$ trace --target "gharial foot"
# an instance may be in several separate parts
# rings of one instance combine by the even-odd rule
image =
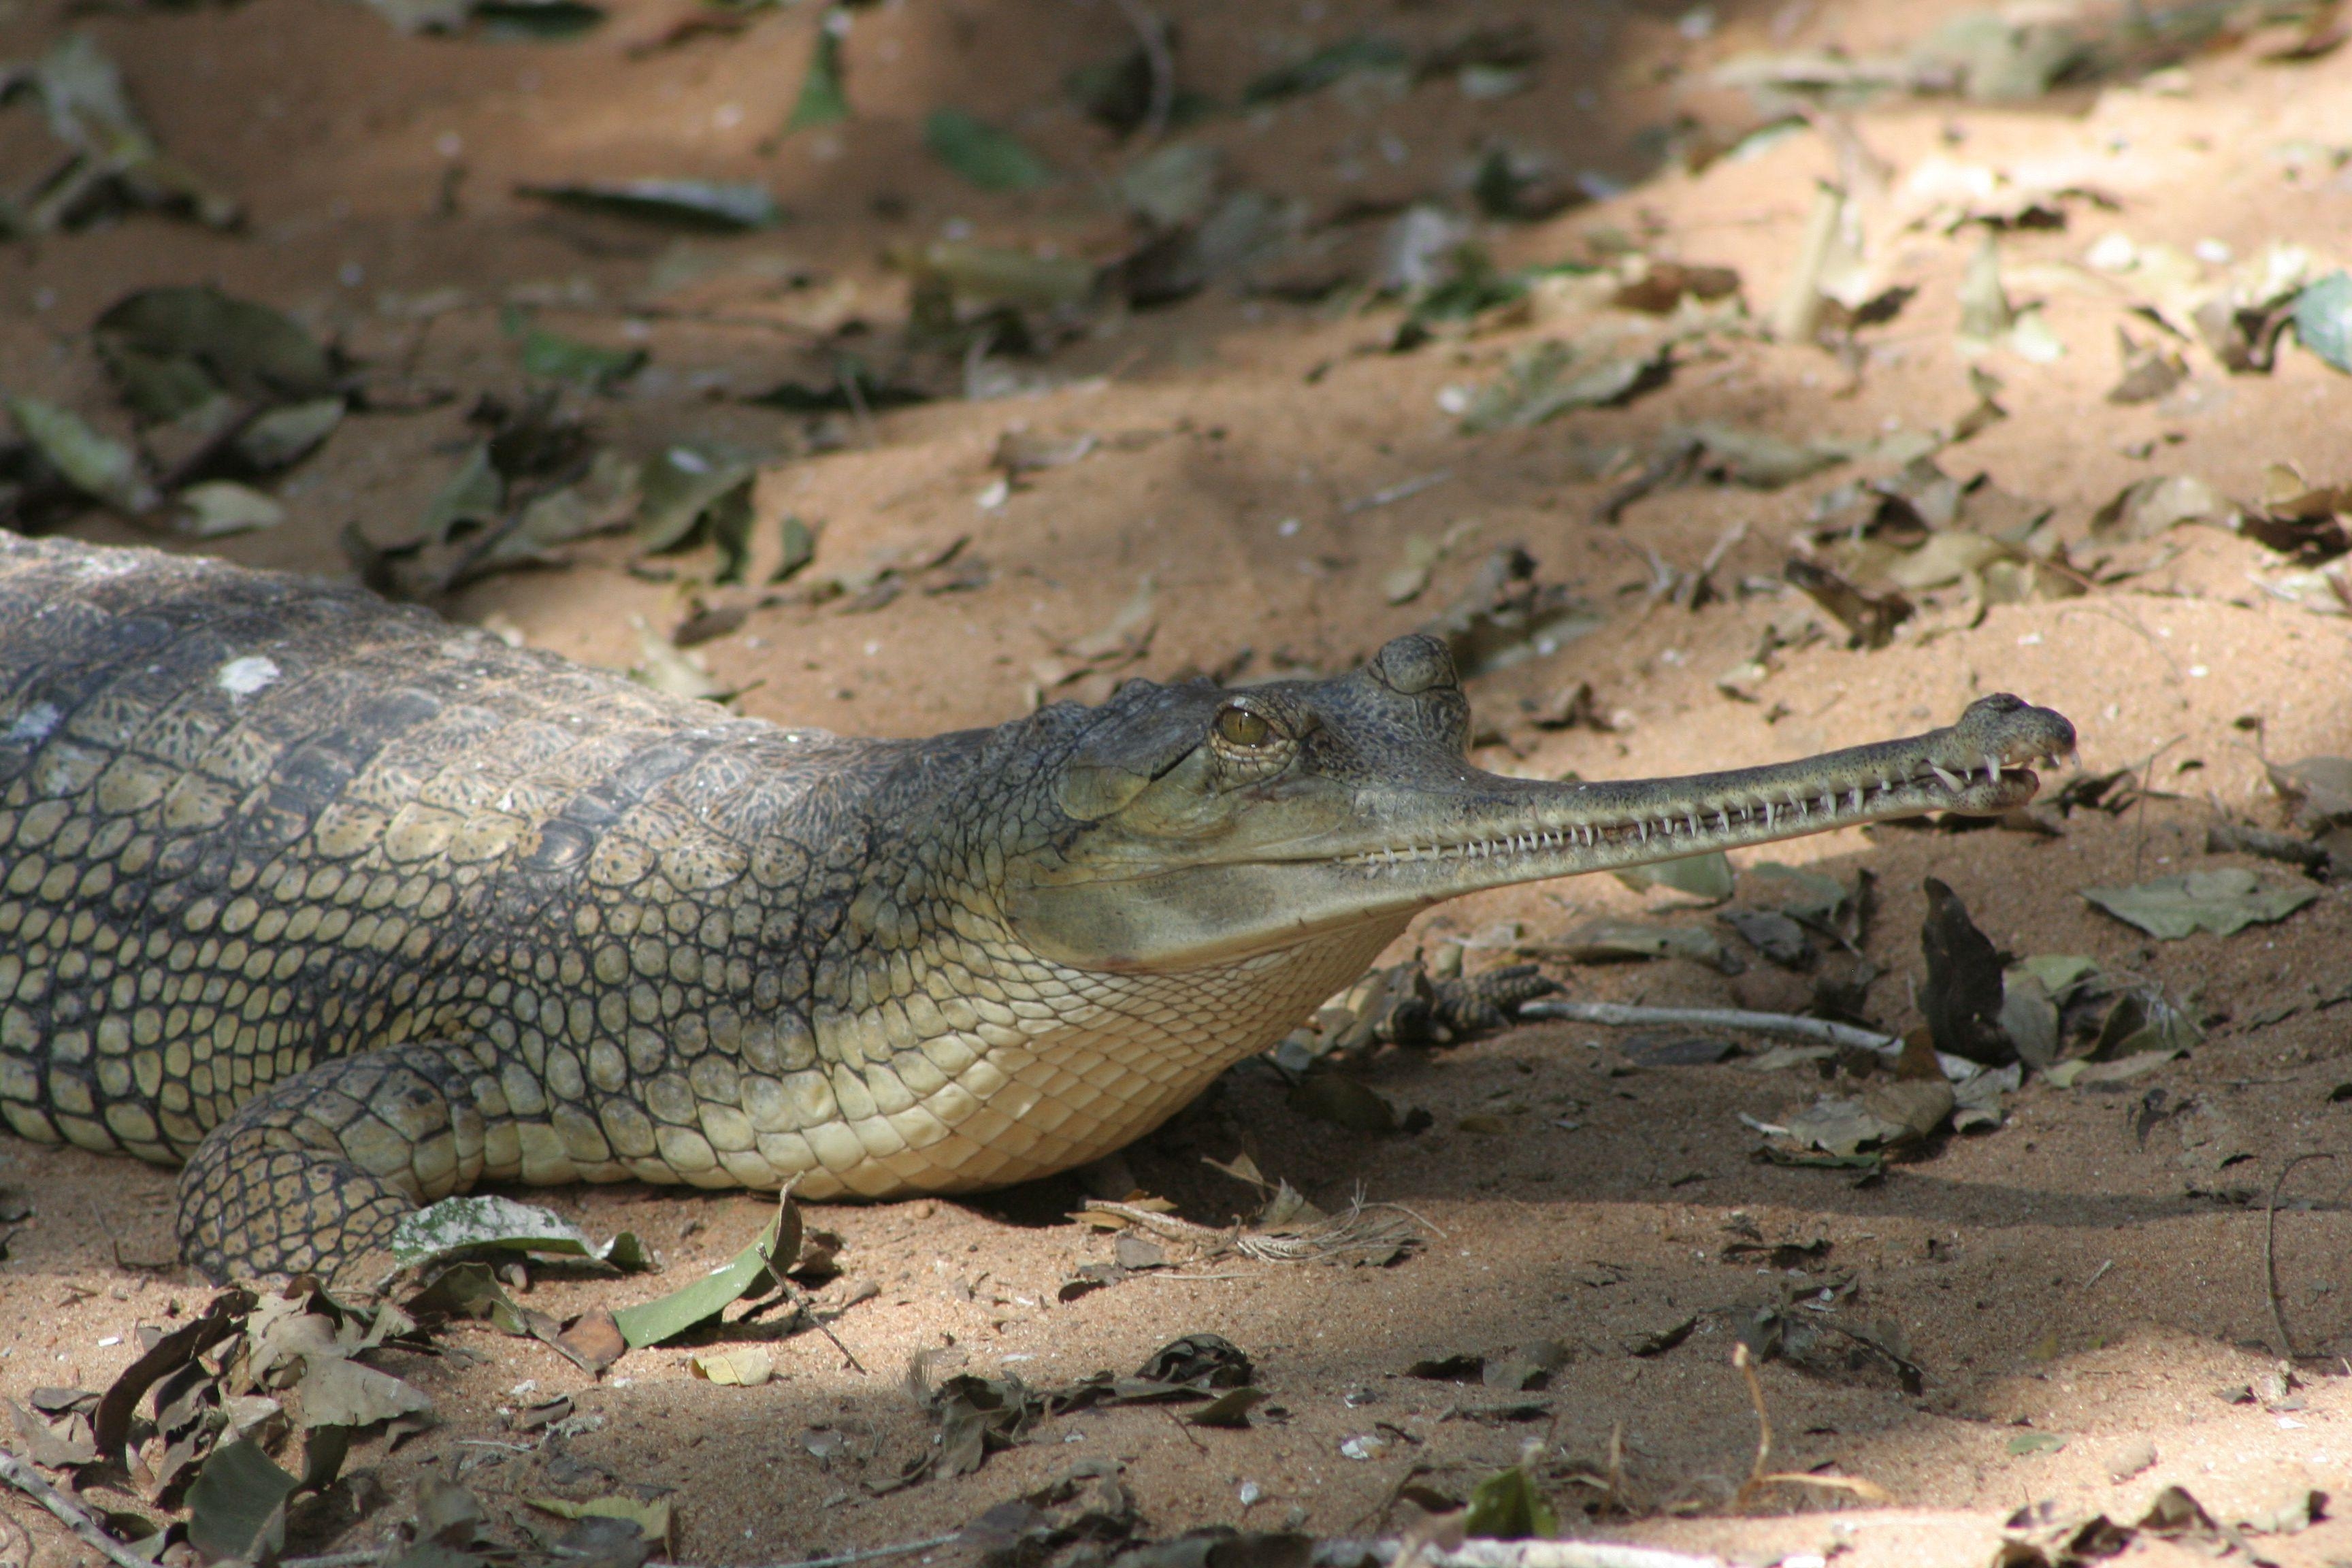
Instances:
[[[332,1061],[291,1077],[245,1104],[198,1144],[179,1178],[177,1227],[185,1259],[215,1283],[314,1275],[349,1289],[370,1290],[390,1272],[388,1244],[400,1218],[420,1205],[469,1186],[482,1171],[486,1125],[469,1089],[468,1077],[442,1048],[411,1045]]]

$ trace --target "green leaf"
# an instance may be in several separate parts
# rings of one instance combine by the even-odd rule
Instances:
[[[476,0],[471,8],[473,18],[482,25],[484,36],[491,40],[555,42],[579,37],[597,27],[607,17],[604,9],[580,0]]]
[[[426,1288],[406,1302],[407,1310],[421,1314],[436,1313],[489,1322],[501,1332],[519,1337],[539,1337],[526,1310],[509,1299],[487,1263],[461,1262],[440,1273]]]
[[[1465,1533],[1471,1537],[1507,1541],[1554,1537],[1559,1529],[1557,1516],[1524,1468],[1514,1466],[1486,1478],[1474,1487],[1464,1521]]]
[[[740,489],[747,496],[756,474],[756,464],[747,453],[715,443],[679,442],[671,446],[646,466],[640,480],[640,503],[634,527],[637,546],[649,554],[682,548],[691,542],[706,514],[724,498]]]
[[[279,1510],[299,1485],[298,1479],[275,1464],[257,1442],[247,1436],[218,1448],[208,1458],[189,1492],[188,1540],[205,1562],[254,1558],[266,1535],[282,1535],[283,1522]]]
[[[750,560],[750,535],[754,518],[751,484],[746,482],[722,494],[707,508],[704,514],[707,529],[719,558],[713,580],[719,584],[741,584]]]
[[[816,544],[814,531],[797,516],[788,514],[781,521],[782,555],[768,580],[772,584],[784,583],[809,565],[814,559]]]
[[[1185,1419],[1189,1425],[1216,1428],[1247,1429],[1250,1426],[1248,1415],[1251,1410],[1270,1397],[1265,1391],[1247,1385],[1229,1390],[1203,1406],[1191,1413]]]
[[[138,419],[148,424],[169,424],[218,401],[227,407],[235,406],[204,366],[194,359],[169,357],[146,353],[122,345],[101,333],[95,342],[118,392]]]
[[[396,1265],[405,1269],[442,1259],[488,1251],[550,1254],[587,1258],[598,1257],[597,1250],[579,1228],[547,1209],[491,1194],[450,1197],[401,1216],[387,1246]]]
[[[847,31],[850,20],[848,11],[837,6],[826,13],[817,30],[815,44],[794,105],[784,128],[789,132],[840,122],[849,118],[851,112],[844,85],[841,41]]]
[[[1544,956],[1557,956],[1571,963],[1587,963],[1681,957],[1725,971],[1738,968],[1713,933],[1698,928],[1598,920],[1582,926],[1543,949]]]
[[[2085,956],[2063,954],[2036,954],[2022,959],[2014,966],[2041,983],[2053,1000],[2063,1001],[2071,991],[2098,973],[2097,962]]]
[[[2010,1439],[2004,1447],[2010,1455],[2023,1457],[2057,1453],[2066,1447],[2068,1439],[2061,1435],[2049,1432],[2028,1432]]]
[[[336,381],[332,357],[300,325],[274,309],[203,286],[176,286],[138,291],[110,307],[92,325],[98,347],[129,401],[143,417],[160,421],[174,418],[203,402],[212,390],[225,391],[247,402],[298,402],[325,396]]]
[[[801,1232],[800,1214],[788,1191],[781,1194],[778,1213],[756,1240],[723,1267],[677,1291],[614,1313],[614,1321],[627,1344],[636,1349],[666,1342],[706,1321],[758,1288],[763,1289],[799,1256]]]
[[[1223,158],[1217,148],[1203,143],[1182,142],[1164,146],[1132,163],[1112,181],[1114,190],[1127,207],[1160,229],[1171,230],[1201,220],[1213,205]]]
[[[2161,940],[2181,940],[2201,930],[2226,937],[2252,923],[2275,923],[2320,898],[2320,889],[2308,884],[2286,885],[2263,882],[2252,872],[2241,867],[2168,877],[2125,888],[2084,888],[2080,894],[2094,905]]]
[[[86,30],[68,31],[38,62],[16,63],[0,74],[11,97],[21,88],[37,95],[54,139],[71,151],[60,169],[35,184],[20,210],[9,202],[0,213],[0,233],[46,233],[118,212],[126,202],[149,205],[186,206],[197,220],[216,229],[235,226],[240,216],[236,204],[205,187],[191,170],[167,155],[133,108],[118,67]]]
[[[564,1519],[610,1518],[625,1520],[635,1523],[646,1539],[667,1549],[672,1526],[672,1506],[667,1499],[647,1502],[617,1494],[577,1502],[549,1497],[526,1499],[529,1506]]]
[[[2202,1042],[2203,1033],[2192,1016],[2152,987],[2136,985],[2120,995],[2103,1024],[2091,1055],[2099,1061],[2119,1060],[2148,1052],[2160,1051],[2174,1055],[2183,1054]]]
[[[421,537],[428,542],[446,542],[460,522],[488,523],[495,521],[504,508],[506,483],[492,461],[489,445],[484,441],[474,447],[427,505],[421,521]]]
[[[1735,885],[1734,872],[1725,854],[1719,850],[1615,870],[1613,874],[1623,885],[1638,892],[1652,887],[1666,888],[1713,904],[1731,898]]]
[[[2294,300],[2294,323],[2303,346],[2336,370],[2352,374],[2352,275],[2339,268],[2305,288]]]
[[[257,469],[270,470],[290,466],[321,444],[340,424],[347,409],[341,395],[330,395],[279,406],[258,416],[239,434],[234,444],[238,456]]]
[[[635,374],[648,360],[644,349],[612,349],[596,345],[533,325],[521,333],[520,360],[524,374],[534,377],[569,382],[598,391],[604,391]]]
[[[241,484],[224,479],[194,484],[180,491],[175,499],[182,510],[175,522],[179,531],[194,538],[210,539],[278,525],[286,517],[285,508],[271,497]]]
[[[1400,73],[1408,70],[1412,58],[1402,44],[1388,38],[1359,34],[1320,50],[1297,62],[1262,73],[1244,87],[1241,99],[1244,107],[1255,107],[1323,89],[1355,73],[1371,71]]]
[[[773,1358],[766,1349],[754,1345],[715,1350],[690,1357],[689,1369],[695,1377],[722,1386],[756,1387],[772,1380],[775,1371]]]
[[[765,185],[752,182],[732,183],[653,179],[520,185],[518,192],[573,208],[682,227],[725,232],[740,232],[772,227],[782,222],[784,215]]]
[[[1048,183],[1052,174],[1041,161],[1012,135],[980,121],[961,109],[947,108],[935,110],[925,120],[924,139],[927,148],[958,174],[982,191],[1005,192],[1032,189]]]
[[[1671,371],[1671,344],[1646,345],[1590,362],[1570,345],[1554,339],[1513,353],[1503,375],[1474,395],[1460,423],[1464,433],[1475,434],[1508,428],[1530,428],[1571,409],[1619,403],[1661,383]]]
[[[142,474],[138,459],[130,446],[101,435],[78,415],[60,405],[35,396],[7,398],[5,405],[23,435],[74,489],[122,512],[134,515],[146,513],[160,504],[162,498]]]
[[[1096,267],[1081,258],[1070,257],[1042,258],[1025,250],[942,239],[925,246],[920,257],[920,272],[945,283],[958,300],[976,304],[1008,304],[1025,309],[1048,310],[1084,301],[1096,287]],[[867,393],[871,376],[860,376],[861,396]]]

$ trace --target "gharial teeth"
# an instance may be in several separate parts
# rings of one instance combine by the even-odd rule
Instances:
[[[1941,765],[1931,762],[1929,765],[1931,770],[1941,782],[1950,790],[1957,794],[1966,788],[1964,780]]]

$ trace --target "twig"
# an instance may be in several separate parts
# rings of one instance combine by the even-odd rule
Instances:
[[[1450,480],[1454,470],[1448,467],[1401,481],[1343,505],[1340,515],[1346,517],[1394,503]]]
[[[951,1544],[958,1541],[961,1531],[920,1540],[803,1560],[794,1563],[772,1564],[767,1568],[846,1568],[852,1564],[910,1554]],[[281,1568],[310,1568],[296,1559],[281,1564]],[[151,1564],[140,1564],[137,1568],[152,1568]]]
[[[2277,1338],[2279,1356],[2291,1363],[2295,1358],[2283,1310],[2275,1270],[2275,1220],[2278,1198],[2287,1178],[2300,1164],[2315,1161],[2335,1161],[2336,1154],[2326,1152],[2308,1152],[2288,1159],[2275,1179],[2265,1207],[2265,1226],[2263,1254],[2267,1304]]]
[[[807,1291],[793,1282],[778,1276],[778,1279],[793,1296],[796,1305],[815,1329],[825,1337],[845,1358],[847,1368],[862,1375],[868,1375],[869,1372],[835,1332],[828,1322],[817,1312]]]
[[[1176,89],[1175,62],[1169,41],[1166,23],[1139,0],[1116,0],[1121,13],[1137,34],[1148,65],[1150,85],[1146,116],[1139,129],[1144,143],[1156,142],[1166,131],[1173,110]]]
[[[32,1499],[119,1568],[154,1568],[152,1563],[110,1536],[81,1509],[42,1479],[31,1464],[5,1448],[0,1448],[0,1478]]]
[[[1236,1233],[1204,1226],[1135,1205],[1108,1200],[1088,1199],[1081,1204],[1082,1212],[1105,1214],[1160,1231],[1163,1235],[1184,1240],[1229,1242]]]
[[[1080,1213],[1098,1213],[1120,1218],[1175,1239],[1223,1247],[1260,1262],[1293,1262],[1321,1259],[1351,1252],[1370,1252],[1398,1247],[1420,1238],[1412,1227],[1416,1225],[1443,1238],[1444,1232],[1420,1214],[1397,1204],[1366,1204],[1359,1194],[1348,1209],[1292,1235],[1248,1235],[1239,1227],[1217,1229],[1135,1205],[1092,1198],[1082,1203]]]
[[[1615,1542],[1565,1540],[1501,1541],[1473,1538],[1449,1549],[1429,1544],[1419,1548],[1423,1568],[1724,1568],[1722,1559]],[[1396,1540],[1366,1541],[1334,1538],[1317,1542],[1310,1568],[1340,1568],[1370,1560],[1396,1568],[1404,1563],[1409,1542]]]
[[[380,1562],[386,1554],[388,1549],[357,1550],[304,1557],[279,1559],[278,1568],[360,1568]]]
[[[1619,1004],[1541,998],[1521,1004],[1519,1017],[1552,1017],[1607,1026],[1673,1025],[1740,1030],[1900,1056],[1904,1044],[1899,1038],[1830,1021],[1792,1015],[1756,1012],[1738,1009],[1649,1007]]]

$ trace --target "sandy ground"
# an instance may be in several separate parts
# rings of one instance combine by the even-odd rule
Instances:
[[[0,383],[101,415],[112,406],[83,328],[133,287],[213,279],[465,395],[425,414],[357,416],[278,489],[289,521],[215,546],[236,561],[340,573],[339,529],[404,530],[463,449],[465,402],[519,379],[495,307],[525,299],[564,331],[651,350],[652,367],[589,414],[625,450],[715,434],[771,452],[757,505],[822,523],[821,571],[923,557],[966,535],[989,584],[859,613],[768,604],[701,651],[749,714],[895,736],[1020,713],[1059,644],[1100,629],[1149,577],[1158,633],[1129,673],[1342,667],[1447,602],[1491,546],[1517,542],[1601,613],[1589,636],[1474,683],[1489,767],[1632,777],[1773,761],[1944,722],[1974,695],[2010,689],[2075,719],[2085,772],[2136,765],[2173,799],[2067,818],[2063,836],[1846,831],[1757,855],[1877,877],[1868,1016],[1891,1031],[1916,1026],[1923,877],[1943,878],[2013,952],[2081,952],[2193,999],[2209,1036],[2189,1058],[2105,1091],[2027,1085],[2000,1131],[1948,1140],[1876,1182],[1757,1163],[1740,1114],[1774,1121],[1830,1085],[1739,1066],[1636,1068],[1601,1030],[1552,1025],[1377,1060],[1370,1081],[1434,1124],[1412,1137],[1348,1133],[1294,1111],[1268,1069],[1246,1065],[1128,1159],[1134,1182],[1211,1224],[1246,1211],[1249,1194],[1202,1163],[1244,1152],[1328,1205],[1359,1190],[1427,1217],[1428,1248],[1385,1270],[1228,1263],[1196,1279],[1139,1277],[1064,1305],[1055,1289],[1112,1243],[1068,1220],[1076,1178],[970,1202],[826,1209],[852,1287],[880,1288],[836,1324],[867,1375],[810,1334],[782,1343],[777,1380],[750,1391],[694,1381],[679,1351],[636,1352],[599,1384],[531,1342],[463,1332],[478,1361],[415,1363],[446,1421],[396,1451],[354,1457],[395,1502],[362,1520],[350,1483],[296,1523],[299,1549],[372,1542],[425,1469],[462,1476],[504,1520],[547,1486],[552,1456],[505,1425],[526,1383],[600,1418],[563,1450],[625,1483],[676,1489],[677,1562],[745,1564],[934,1535],[1087,1458],[1118,1458],[1156,1532],[1214,1523],[1366,1534],[1412,1515],[1391,1500],[1409,1478],[1458,1494],[1537,1438],[1553,1474],[1600,1462],[1616,1428],[1643,1516],[1592,1530],[1759,1563],[1809,1552],[1859,1564],[1981,1563],[2019,1507],[2135,1517],[2170,1483],[2236,1518],[2312,1487],[2342,1494],[2352,1457],[2352,1236],[2342,1163],[2300,1166],[2276,1221],[2277,1289],[2305,1383],[2281,1405],[2225,1402],[2279,1359],[2263,1269],[2264,1197],[2295,1155],[2352,1155],[2352,908],[2338,889],[2282,925],[2158,943],[2089,907],[2074,890],[2240,860],[2202,852],[2213,810],[2281,822],[2261,761],[2352,752],[2350,626],[2263,593],[2274,556],[2213,528],[2084,551],[2092,512],[2127,482],[2166,472],[2250,497],[2271,462],[2351,479],[2352,383],[2292,348],[2270,375],[2231,375],[2193,349],[2189,381],[2159,403],[2107,404],[2129,300],[2081,264],[2102,234],[2252,256],[2274,240],[2352,257],[2352,187],[2280,149],[2352,144],[2352,49],[2288,66],[2229,48],[2151,89],[2082,89],[2019,108],[1899,99],[1853,121],[1896,184],[1936,159],[2096,190],[2000,242],[2011,297],[2041,300],[2063,359],[1990,355],[2009,417],[1944,454],[1945,468],[2050,504],[2077,554],[2142,570],[2086,597],[1926,613],[1933,630],[1866,653],[1829,638],[1778,652],[1748,702],[1717,689],[1802,601],[1730,586],[1779,574],[1816,495],[1887,465],[1832,469],[1782,489],[1669,489],[1596,524],[1608,454],[1701,418],[1807,439],[1948,425],[1974,403],[1953,338],[1974,230],[1882,226],[1871,264],[1917,294],[1844,364],[1818,348],[1717,336],[1659,392],[1526,430],[1465,437],[1439,401],[1563,326],[1541,320],[1390,354],[1399,309],[1212,290],[1164,310],[1098,315],[1014,396],[813,423],[735,400],[822,366],[817,337],[855,315],[887,342],[907,307],[884,250],[950,233],[1099,258],[1123,242],[1097,182],[1127,155],[1058,98],[1062,72],[1125,47],[1119,11],[1106,3],[887,4],[856,12],[847,52],[856,120],[778,139],[819,19],[808,5],[756,12],[740,33],[635,52],[685,12],[635,0],[575,44],[401,37],[356,4],[256,0],[236,6],[84,14],[169,145],[250,208],[235,237],[152,217],[0,249]],[[1718,7],[1711,33],[1664,6],[1178,3],[1187,81],[1229,102],[1255,70],[1368,27],[1413,40],[1525,20],[1547,46],[1531,92],[1473,101],[1443,79],[1389,95],[1333,90],[1189,132],[1224,150],[1232,181],[1299,201],[1317,225],[1444,191],[1480,137],[1542,145],[1563,168],[1633,178],[1639,132],[1681,116],[1733,136],[1755,118],[1706,72],[1747,47],[1892,47],[1958,8],[1884,1]],[[171,1262],[168,1172],[0,1142],[0,1185],[32,1200],[0,1266],[0,1394],[104,1382],[131,1358],[133,1325],[171,1321],[209,1293]],[[871,1496],[930,1439],[898,1376],[918,1350],[1046,1384],[1134,1364],[1192,1330],[1242,1345],[1284,1415],[1244,1431],[1195,1431],[1147,1406],[1064,1417],[971,1475]],[[1736,267],[1751,310],[1776,298],[1833,147],[1811,133],[1486,237],[1503,264],[1586,258],[1632,242],[1657,259]],[[1898,1325],[1927,1380],[1916,1397],[1873,1367],[1765,1365],[1780,1465],[1869,1479],[1894,1506],[1731,1514],[1757,1428],[1727,1349],[1748,1316],[1848,1279],[1850,1313]],[[451,606],[564,654],[620,668],[688,605],[606,541],[568,570],[492,578]],[[662,1279],[539,1283],[531,1301],[556,1315],[646,1299],[733,1253],[764,1221],[761,1199],[622,1187],[537,1194],[593,1232],[635,1228],[666,1255]],[[772,234],[688,240],[515,197],[516,182],[643,174],[764,180],[793,217]],[[1013,127],[1066,172],[1038,194],[979,195],[922,154],[920,117],[950,101]],[[1811,982],[1750,958],[1736,979],[1685,962],[1567,972],[1575,994],[1668,1005],[1803,1005]],[[1644,897],[1599,879],[1481,897],[1432,912],[1397,954],[1516,921],[1542,937],[1597,915],[1643,919]],[[1402,1377],[1414,1361],[1553,1339],[1571,1348],[1530,1425],[1475,1420],[1493,1391]],[[1093,452],[981,505],[1004,432],[1097,438]],[[1712,604],[1646,605],[1644,550],[1687,571],[1737,522]],[[1412,537],[1475,525],[1418,603],[1389,605],[1380,586]],[[56,4],[0,0],[0,57],[30,57],[68,25]],[[1521,713],[1580,679],[1615,727],[1536,731]],[[37,1565],[95,1561],[18,1500],[0,1497]],[[2264,1542],[2282,1563],[2352,1561],[2352,1522]],[[1786,1271],[1722,1256],[1742,1230],[1828,1247]],[[0,132],[0,163],[37,168],[36,119],[19,108]],[[1677,1349],[1636,1358],[1628,1342],[1695,1317]],[[2154,1465],[2116,1480],[2109,1458],[2144,1439]],[[463,301],[423,326],[409,303],[448,289]],[[121,542],[137,531],[93,512],[73,532]],[[2025,1431],[2062,1435],[2057,1451],[2012,1453]],[[1361,251],[1386,218],[1334,230]],[[2210,1171],[2216,1128],[2242,1160]]]

